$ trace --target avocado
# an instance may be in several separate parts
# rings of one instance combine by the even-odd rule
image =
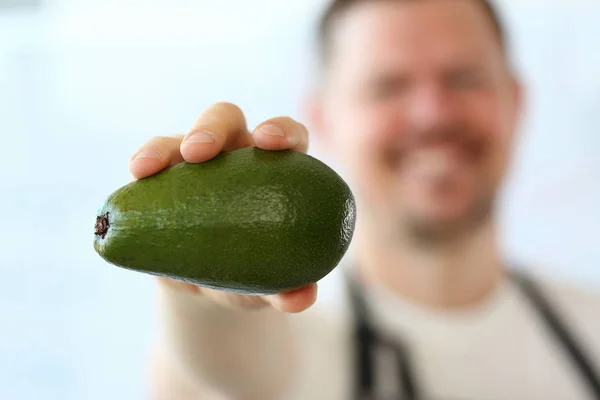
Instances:
[[[250,147],[232,151],[224,151],[205,163],[182,163],[168,168],[152,176],[129,183],[110,194],[96,215],[94,246],[97,253],[111,264],[137,272],[166,277],[205,287],[243,294],[262,295],[279,293],[318,281],[335,268],[349,247],[354,232],[356,211],[354,196],[343,179],[324,163],[306,154],[290,150],[272,151]]]

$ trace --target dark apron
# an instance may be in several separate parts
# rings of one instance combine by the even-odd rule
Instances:
[[[348,285],[355,323],[356,352],[355,357],[356,375],[355,400],[414,400],[423,399],[407,346],[397,340],[392,341],[378,334],[373,330],[365,299],[358,281],[348,274],[346,278]],[[591,363],[587,358],[572,334],[545,297],[539,287],[524,272],[512,271],[511,276],[524,295],[529,300],[549,331],[561,346],[571,362],[573,367],[577,369],[581,379],[588,387],[591,399],[600,400],[600,379],[598,373],[594,371]],[[390,352],[393,357],[398,381],[399,393],[383,397],[376,394],[376,375],[375,366],[377,349],[383,349]]]

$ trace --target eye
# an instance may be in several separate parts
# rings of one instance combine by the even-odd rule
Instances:
[[[449,74],[446,79],[446,83],[449,88],[458,90],[473,89],[482,88],[485,84],[485,80],[483,75],[480,71],[463,69],[465,70],[458,70],[454,71]]]
[[[409,84],[407,79],[399,78],[381,78],[374,81],[370,86],[369,94],[372,99],[377,100],[383,100],[403,95],[408,89]]]

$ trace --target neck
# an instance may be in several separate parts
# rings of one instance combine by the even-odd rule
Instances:
[[[438,246],[434,248],[422,248],[410,245],[408,241],[399,244],[380,239],[370,229],[360,229],[357,239],[358,273],[367,285],[372,284],[383,285],[402,298],[425,307],[437,309],[458,309],[475,305],[484,300],[494,289],[496,285],[503,277],[504,271],[496,246],[496,233],[492,223],[480,227],[477,231],[446,246]]]

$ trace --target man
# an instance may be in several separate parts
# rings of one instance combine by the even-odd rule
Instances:
[[[289,293],[265,297],[238,296],[164,279],[160,280],[162,336],[151,379],[154,399],[300,399],[305,400],[426,398],[436,400],[467,399],[600,399],[597,370],[600,358],[600,297],[536,277],[530,279],[504,260],[499,251],[494,206],[510,158],[522,102],[522,89],[508,62],[502,28],[491,6],[483,0],[335,0],[324,16],[320,34],[322,66],[319,87],[307,106],[311,131],[346,169],[358,202],[358,218],[352,252],[328,279],[338,283],[336,304],[316,304],[317,286],[312,284]],[[179,162],[206,162],[221,151],[254,145],[269,150],[291,149],[307,151],[308,131],[302,124],[286,117],[270,118],[249,133],[242,111],[233,104],[219,103],[204,111],[186,136],[152,138],[130,159],[130,171],[139,179]]]

